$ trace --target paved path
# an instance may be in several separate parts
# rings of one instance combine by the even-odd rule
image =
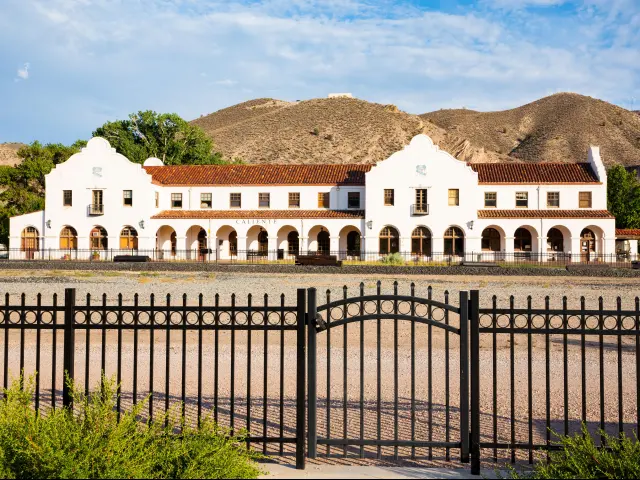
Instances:
[[[481,476],[472,476],[469,469],[422,468],[408,467],[349,466],[335,465],[312,465],[303,470],[297,470],[291,466],[267,464],[263,466],[269,473],[261,478],[274,479],[289,479],[293,478],[316,479],[343,478],[356,479],[389,479],[393,478],[404,479],[435,479],[439,478],[452,479],[479,478],[496,478],[494,471],[484,470]]]

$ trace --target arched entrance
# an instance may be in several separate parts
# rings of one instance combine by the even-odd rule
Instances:
[[[595,259],[596,251],[596,236],[592,230],[588,228],[582,230],[580,238],[580,244],[581,260],[587,262],[591,261]]]
[[[385,226],[381,231],[379,235],[379,253],[384,255],[399,252],[399,235],[398,230],[390,226]]]
[[[330,237],[329,232],[321,228],[321,229],[317,236],[317,250],[318,254],[329,254],[330,250]]]
[[[289,255],[299,255],[299,233],[295,230],[288,233],[287,238],[287,251]]]
[[[163,259],[166,255],[170,255],[171,257],[175,257],[177,253],[177,235],[175,231],[171,226],[163,225],[156,231],[156,254],[159,259]]]
[[[137,250],[138,248],[138,236],[137,232],[133,227],[129,226],[125,226],[120,233],[120,249]]]
[[[427,227],[419,226],[413,230],[411,240],[411,251],[413,255],[426,256],[431,256],[432,251],[431,242],[431,238],[432,236],[430,231]]]
[[[108,235],[106,229],[100,226],[96,226],[91,230],[90,235],[90,248],[94,251],[108,250]]]
[[[361,237],[360,232],[356,231],[350,231],[347,235],[346,241],[347,253],[348,256],[359,256],[361,251]]]
[[[232,256],[237,256],[238,252],[238,244],[237,233],[235,230],[230,233],[228,237],[229,249],[229,255]]]
[[[61,250],[77,250],[78,247],[77,242],[77,232],[74,228],[69,226],[64,226],[60,233],[59,246]]]
[[[549,230],[547,234],[547,252],[564,252],[564,235],[559,229],[554,227]]]
[[[528,229],[520,227],[516,230],[514,236],[514,252],[527,252],[530,254],[532,251],[532,237],[531,233]]]
[[[224,225],[217,230],[216,235],[217,240],[216,245],[210,245],[210,248],[216,248],[216,254],[218,259],[231,259],[237,256],[238,252],[238,238],[236,230],[232,226]]]
[[[464,256],[464,232],[458,227],[450,226],[445,232],[443,240],[444,240],[444,254],[449,255]]]
[[[347,225],[342,228],[339,233],[338,244],[339,258],[344,259],[348,257],[359,257],[361,254],[361,232],[355,225]]]
[[[501,235],[499,231],[495,228],[490,227],[484,229],[482,233],[481,242],[481,247],[483,251],[492,252],[501,252]]]
[[[267,256],[268,252],[268,234],[266,230],[263,230],[259,232],[258,237],[258,252],[259,256]]]
[[[21,251],[25,253],[25,257],[28,259],[33,259],[35,255],[35,252],[39,250],[39,231],[34,227],[30,226],[23,229],[21,236]]]

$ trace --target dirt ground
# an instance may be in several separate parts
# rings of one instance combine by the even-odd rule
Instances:
[[[198,331],[173,331],[167,343],[166,331],[148,332],[106,331],[104,347],[101,330],[76,331],[75,376],[79,388],[98,385],[103,361],[108,376],[121,375],[123,409],[132,403],[136,365],[136,401],[143,401],[151,391],[154,415],[162,413],[167,397],[171,405],[184,399],[189,418],[197,417],[199,388],[201,414],[214,414],[221,425],[247,429],[251,436],[295,436],[296,332],[257,332],[220,332],[204,331],[200,339]],[[381,320],[379,341],[376,321],[357,322],[318,333],[318,436],[324,438],[363,437],[446,442],[459,442],[460,399],[459,335],[436,327],[399,321]],[[252,305],[262,305],[267,292],[269,304],[278,303],[284,292],[286,305],[294,304],[296,288],[317,287],[320,305],[330,287],[332,300],[343,296],[342,285],[348,286],[348,296],[356,295],[362,280],[366,294],[375,293],[377,278],[355,278],[346,276],[193,274],[150,275],[122,273],[0,272],[0,293],[9,294],[9,303],[18,304],[24,292],[26,304],[33,304],[39,292],[45,305],[57,293],[62,304],[64,287],[76,287],[78,303],[84,303],[89,292],[93,304],[106,292],[109,305],[116,302],[118,292],[123,294],[123,305],[130,305],[136,292],[145,305],[151,292],[164,302],[166,294],[172,294],[172,304],[180,304],[182,294],[186,292],[189,305],[197,304],[197,294],[204,293],[204,305],[213,303],[215,293],[220,294],[220,304],[227,304],[235,292],[238,305],[246,305],[252,293]],[[530,370],[527,335],[514,335],[512,370],[509,334],[496,335],[495,344],[491,334],[481,334],[481,416],[483,441],[493,441],[509,444],[512,433],[517,444],[529,442],[529,405],[528,382],[531,377],[531,436],[534,443],[546,442],[546,336],[532,334]],[[482,306],[490,306],[494,294],[500,306],[506,306],[510,295],[514,295],[516,305],[525,306],[527,294],[532,296],[532,305],[539,308],[548,294],[552,306],[560,306],[564,294],[570,307],[579,305],[579,297],[584,295],[588,306],[594,309],[601,294],[607,308],[613,308],[618,294],[629,309],[640,291],[636,280],[618,279],[524,277],[422,278],[383,277],[382,292],[391,293],[396,280],[400,294],[407,294],[414,280],[418,296],[428,296],[427,285],[433,285],[432,297],[442,302],[449,290],[449,302],[457,306],[459,289],[479,289]],[[38,370],[41,407],[51,405],[52,397],[61,404],[63,333],[59,331],[54,345],[52,330],[27,331],[22,338],[18,329],[6,329],[0,333],[0,367],[7,384],[18,375],[22,356],[27,377]],[[604,397],[605,423],[609,432],[617,431],[619,420],[618,374],[622,380],[622,425],[627,432],[637,425],[635,337],[624,337],[620,347],[621,372],[618,368],[617,340],[608,338],[603,341]],[[336,463],[402,463],[406,465],[448,465],[459,457],[459,449],[398,448],[382,447],[383,460],[376,460],[376,447],[364,447],[365,460],[360,460],[360,447],[341,447],[320,445],[318,461]],[[564,431],[564,339],[559,335],[549,335],[549,396],[552,429]],[[580,337],[567,337],[566,367],[568,408],[565,412],[571,433],[579,428],[582,404],[582,365]],[[600,422],[600,351],[597,337],[586,341],[585,364],[587,419],[592,429]],[[292,445],[285,445],[279,461],[292,462]],[[267,453],[278,456],[280,446],[269,443]],[[499,462],[508,460],[509,450],[498,450]],[[452,312],[446,321],[457,328],[458,317]],[[494,367],[497,407],[494,413]],[[485,459],[494,454],[485,450]]]

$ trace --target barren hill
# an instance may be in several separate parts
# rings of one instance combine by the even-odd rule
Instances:
[[[248,163],[369,163],[383,160],[406,145],[417,133],[426,133],[442,148],[462,159],[473,161],[496,161],[508,159],[501,155],[476,148],[463,138],[448,133],[443,129],[414,115],[403,112],[393,105],[382,105],[351,98],[334,98],[291,102],[269,99],[257,99],[227,108],[192,121],[212,137],[217,147],[227,159],[239,158]]]
[[[0,165],[7,165],[14,166],[21,161],[17,155],[17,151],[25,144],[17,143],[0,143]]]
[[[568,161],[585,161],[588,145],[600,145],[605,164],[640,165],[640,116],[615,105],[590,97],[569,93],[559,93],[514,109],[495,112],[479,112],[468,110],[442,110],[424,114],[420,116],[455,135],[465,138],[474,146],[501,153],[520,160],[534,162]]]

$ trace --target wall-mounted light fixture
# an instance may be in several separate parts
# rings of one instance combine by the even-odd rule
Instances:
[[[369,220],[366,224],[367,228],[371,230],[373,226],[373,224],[372,220]]]
[[[49,228],[50,230],[51,226],[51,220],[47,220],[46,223],[47,228]]]
[[[467,222],[467,224],[469,228],[469,230],[473,230],[474,222],[472,219],[471,221]]]
[[[143,229],[145,228],[144,220],[140,220],[139,223],[140,228]]]

